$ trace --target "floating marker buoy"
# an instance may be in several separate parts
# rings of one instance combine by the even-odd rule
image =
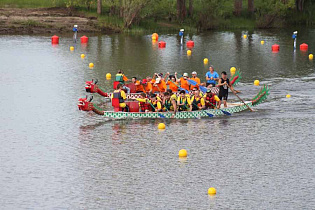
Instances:
[[[259,80],[255,80],[254,83],[255,86],[259,86],[260,82]]]
[[[178,154],[180,158],[181,157],[187,157],[187,151],[185,149],[181,149]]]
[[[187,55],[190,56],[192,52],[191,50],[187,50]]]
[[[165,129],[165,127],[166,127],[164,123],[159,123],[158,125],[158,129]]]
[[[214,187],[210,187],[208,190],[208,194],[211,195],[215,195],[216,193],[216,189]]]
[[[233,76],[235,74],[236,70],[236,68],[235,67],[231,67],[230,70],[231,76]]]
[[[193,48],[194,46],[194,41],[190,40],[186,43],[187,48]]]
[[[89,63],[89,68],[93,68],[94,66],[94,64],[93,63]]]
[[[208,64],[208,58],[204,58],[203,62],[204,62],[205,65]]]
[[[109,80],[111,79],[111,74],[109,73],[106,74],[106,79]]]
[[[307,51],[308,49],[308,45],[305,43],[304,43],[300,45],[300,50],[303,51]]]
[[[309,54],[309,59],[312,60],[313,60],[313,56],[314,58],[313,54]]]
[[[59,44],[59,37],[55,35],[51,37],[52,44]]]
[[[287,93],[286,98],[291,98],[291,96],[292,95],[288,94]]]
[[[165,48],[166,46],[166,42],[162,41],[161,40],[158,44],[158,47],[161,48]]]
[[[279,52],[280,48],[280,46],[276,44],[275,44],[273,45],[272,46],[272,52]]]
[[[158,36],[159,37],[157,33],[153,33],[151,37],[153,41],[154,40],[158,40]]]
[[[74,47],[72,46],[70,46],[70,51],[74,51]]]
[[[85,54],[81,54],[81,59],[84,59],[85,58]]]
[[[243,36],[244,39],[247,39],[247,35],[245,33]]]
[[[89,41],[88,37],[84,36],[83,35],[80,39],[82,44],[88,43],[88,39]]]
[[[265,41],[263,40],[260,42],[262,46],[263,44],[264,46]]]

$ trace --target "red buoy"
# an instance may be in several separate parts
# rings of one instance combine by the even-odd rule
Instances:
[[[59,37],[55,35],[51,37],[52,44],[59,44]]]
[[[165,48],[166,46],[166,42],[162,41],[161,40],[158,44],[158,47],[161,48]]]
[[[307,51],[308,49],[308,45],[305,43],[304,43],[300,45],[300,50],[303,51]]]
[[[280,46],[276,44],[272,45],[272,51],[274,52],[278,52],[280,50]]]
[[[194,41],[189,40],[186,44],[187,47],[189,48],[193,48],[194,46]]]
[[[84,36],[82,36],[81,39],[81,43],[88,43],[88,37]]]

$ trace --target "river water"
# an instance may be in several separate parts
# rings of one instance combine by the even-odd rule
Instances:
[[[62,36],[58,46],[51,46],[50,36],[0,36],[0,85],[1,89],[0,116],[0,199],[1,209],[215,209],[315,209],[315,145],[314,141],[315,103],[315,73],[314,62],[308,60],[308,53],[315,52],[315,29],[301,29],[298,38],[298,47],[303,41],[309,44],[309,52],[293,51],[292,30],[248,31],[248,38],[241,37],[246,31],[217,31],[195,35],[191,34],[185,36],[185,40],[191,39],[196,42],[191,57],[187,57],[185,46],[181,47],[178,34],[161,34],[159,40],[166,40],[166,49],[161,49],[151,42],[150,35],[113,35],[91,36],[87,47],[77,44],[75,52],[68,51],[73,42],[71,36]],[[143,78],[156,72],[182,73],[196,71],[203,80],[207,69],[202,62],[206,56],[218,72],[229,71],[231,65],[241,69],[243,78],[236,88],[242,91],[241,97],[248,100],[252,98],[260,89],[252,84],[255,79],[259,79],[261,84],[270,84],[270,95],[267,101],[255,108],[256,112],[245,111],[228,116],[197,120],[127,120],[107,121],[100,116],[77,110],[77,99],[86,95],[84,88],[85,80],[98,79],[100,87],[111,91],[112,81],[105,81],[105,73],[115,74],[118,69],[123,69],[127,76]],[[178,151],[183,148],[188,151],[188,158],[183,160],[178,159]],[[103,107],[108,106],[101,96],[95,95],[94,102]],[[274,42],[280,45],[280,53],[271,53],[271,46]],[[218,189],[215,196],[209,197],[207,191],[210,186]],[[163,121],[166,125],[165,131],[159,131],[156,125]],[[93,71],[87,67],[90,61],[95,64]],[[87,54],[85,59],[80,58],[81,53]],[[237,100],[231,93],[230,100]],[[260,40],[266,40],[262,46]],[[293,97],[286,98],[287,93]]]

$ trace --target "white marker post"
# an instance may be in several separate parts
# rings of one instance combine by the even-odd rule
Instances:
[[[183,39],[184,33],[184,29],[180,29],[179,36],[181,36],[181,45],[183,45]]]
[[[294,30],[292,37],[294,40],[294,50],[296,50],[296,46],[297,34],[299,32],[295,31]]]

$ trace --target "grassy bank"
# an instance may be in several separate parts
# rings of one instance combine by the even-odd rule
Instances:
[[[277,28],[289,25],[315,25],[315,13],[315,6],[306,1],[307,6],[304,12],[296,12],[295,8],[294,0],[281,1],[271,0],[255,0],[255,9],[253,13],[247,12],[247,1],[243,1],[242,11],[236,16],[234,10],[234,0],[212,0],[214,1],[204,0],[194,1],[192,13],[188,14],[189,9],[188,4],[189,0],[186,0],[186,11],[187,13],[183,19],[179,20],[177,14],[177,0],[144,0],[130,1],[127,5],[126,1],[118,1],[102,0],[102,15],[96,14],[96,0],[52,0],[48,1],[40,0],[1,0],[0,5],[1,8],[48,8],[62,8],[70,10],[69,16],[77,16],[95,20],[92,24],[96,31],[101,31],[110,30],[116,32],[140,33],[156,31],[163,32],[177,32],[179,28],[184,28],[188,32],[195,32],[203,30],[220,29],[243,29],[266,28]],[[42,26],[49,27],[43,22],[39,22],[35,24],[32,20],[22,20],[27,22],[23,26],[38,27]],[[128,25],[130,18],[132,18],[132,24]]]

